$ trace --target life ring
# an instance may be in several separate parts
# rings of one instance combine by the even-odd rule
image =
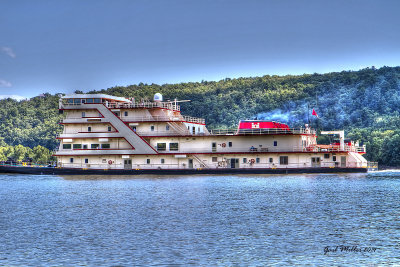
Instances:
[[[222,143],[222,147],[226,147],[226,143]]]
[[[109,160],[108,163],[110,166],[112,164],[112,160]]]
[[[256,163],[255,162],[255,159],[251,159],[250,162],[252,164]]]
[[[221,167],[222,165],[222,163],[220,162],[218,162],[218,166]]]

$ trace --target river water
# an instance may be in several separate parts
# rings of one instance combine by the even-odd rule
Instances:
[[[142,176],[138,177],[72,176],[66,177],[54,176],[0,175],[0,265],[13,266],[134,266],[166,265],[179,266],[198,266],[323,265],[328,266],[347,265],[400,265],[400,172],[377,172],[364,174],[263,175],[205,176]]]

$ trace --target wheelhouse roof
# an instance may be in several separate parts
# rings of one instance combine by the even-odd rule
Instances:
[[[70,94],[60,97],[63,99],[70,99],[77,98],[81,99],[94,98],[98,98],[112,100],[126,102],[131,102],[131,101],[127,99],[122,97],[118,97],[105,94]]]

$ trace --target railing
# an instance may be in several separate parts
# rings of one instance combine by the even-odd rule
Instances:
[[[136,133],[140,136],[187,136],[185,135],[192,136],[204,136],[209,134],[203,133],[197,133],[193,134],[192,132],[188,133],[183,133],[173,130],[169,130],[171,131],[136,131]]]
[[[124,108],[130,109],[131,108],[163,108],[175,111],[180,111],[180,106],[172,102],[153,102],[145,101],[143,102],[121,103],[103,103],[109,108],[113,108],[117,109]]]
[[[268,129],[215,129],[210,131],[211,135],[234,135],[241,134],[245,135],[270,134],[316,134],[316,130],[306,128],[294,129],[271,128],[270,128]]]
[[[338,152],[342,151],[339,145],[314,145],[316,146],[311,146],[307,148],[307,151],[314,152]],[[351,146],[345,145],[343,151],[348,152],[366,153],[366,147],[365,145],[361,147],[357,146]]]
[[[159,116],[136,116],[132,117],[126,116],[128,117],[121,116],[122,121],[140,122],[153,121],[157,121],[166,122],[164,121],[171,122],[189,122],[196,123],[205,124],[205,119],[188,116],[177,117]]]

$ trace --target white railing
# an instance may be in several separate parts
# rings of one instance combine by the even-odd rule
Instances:
[[[183,133],[173,130],[169,130],[171,131],[136,131],[136,133],[140,136],[184,136],[188,135],[193,136],[204,136],[209,134],[203,133],[197,133],[193,134],[192,132],[188,133]]]
[[[318,164],[314,164],[310,162],[304,162],[283,164],[275,163],[255,163],[257,162],[252,163],[248,162],[244,163],[240,161],[238,168],[253,169],[279,169],[302,168],[357,168],[364,167],[359,163],[348,162],[346,166],[341,166],[340,162],[322,162]],[[230,169],[231,165],[228,161],[208,162],[206,166],[204,162],[193,161],[193,167],[189,168],[188,163],[164,164],[152,164],[154,163],[146,164],[147,163],[137,164],[133,163],[130,168],[129,164],[126,169],[140,170],[151,169],[166,169],[199,169],[197,168],[206,169]],[[111,164],[105,163],[94,163],[96,164],[88,163],[58,163],[57,167],[70,168],[99,169],[125,169],[125,165],[122,163],[115,163]]]
[[[214,129],[209,132],[213,135],[233,135],[242,134],[246,135],[269,134],[316,134],[316,131],[312,129],[303,128],[297,129],[290,129],[274,128],[270,128],[268,129]]]
[[[121,103],[103,103],[109,108],[113,108],[117,109],[124,108],[130,109],[131,108],[163,108],[176,111],[180,111],[180,106],[172,102],[153,102],[145,101],[143,102]]]
[[[124,121],[138,122],[155,121],[159,121],[166,122],[164,121],[171,122],[188,122],[205,124],[205,119],[188,116],[177,117],[159,116],[121,116],[120,118]]]

